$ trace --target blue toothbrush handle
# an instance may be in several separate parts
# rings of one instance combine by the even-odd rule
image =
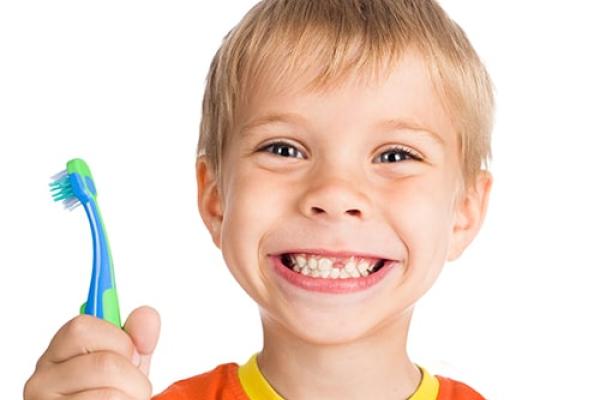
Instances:
[[[93,257],[92,274],[87,302],[83,304],[80,311],[85,314],[92,315],[112,323],[120,328],[121,324],[118,302],[115,284],[113,264],[107,237],[98,206],[92,198],[91,200],[83,204],[90,225],[93,245]]]

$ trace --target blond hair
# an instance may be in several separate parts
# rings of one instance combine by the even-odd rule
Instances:
[[[205,155],[208,163],[220,182],[223,156],[235,125],[236,114],[256,82],[267,83],[277,86],[296,81],[312,70],[308,85],[312,89],[323,89],[340,82],[352,71],[375,72],[386,66],[390,67],[409,47],[417,49],[428,62],[432,80],[446,106],[457,133],[464,182],[470,185],[480,170],[486,167],[491,154],[490,139],[493,122],[494,104],[492,83],[485,68],[463,31],[434,0],[263,0],[252,8],[236,26],[225,37],[210,66],[204,96],[197,156]]]

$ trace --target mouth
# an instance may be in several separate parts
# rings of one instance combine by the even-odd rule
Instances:
[[[384,267],[390,260],[378,258],[357,256],[353,255],[349,256],[328,256],[304,253],[283,253],[276,256],[286,268],[299,274],[315,278],[334,279],[345,279],[365,277],[376,273]]]

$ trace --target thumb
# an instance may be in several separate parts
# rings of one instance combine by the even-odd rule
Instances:
[[[131,312],[124,325],[124,329],[128,334],[132,340],[139,355],[139,369],[148,377],[151,358],[158,340],[160,331],[160,317],[158,313],[154,308],[147,306],[142,306]]]

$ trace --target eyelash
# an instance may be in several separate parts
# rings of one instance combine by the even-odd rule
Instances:
[[[413,150],[405,147],[399,146],[394,146],[387,149],[380,154],[392,153],[394,152],[404,154],[400,161],[414,160],[415,161],[423,161],[423,158],[417,153]],[[285,146],[293,148],[298,151],[296,147],[289,143],[282,141],[277,141],[268,144],[259,149],[260,152],[264,152],[270,148],[274,148],[278,146],[284,147]],[[277,154],[267,151],[274,155],[278,155]]]

